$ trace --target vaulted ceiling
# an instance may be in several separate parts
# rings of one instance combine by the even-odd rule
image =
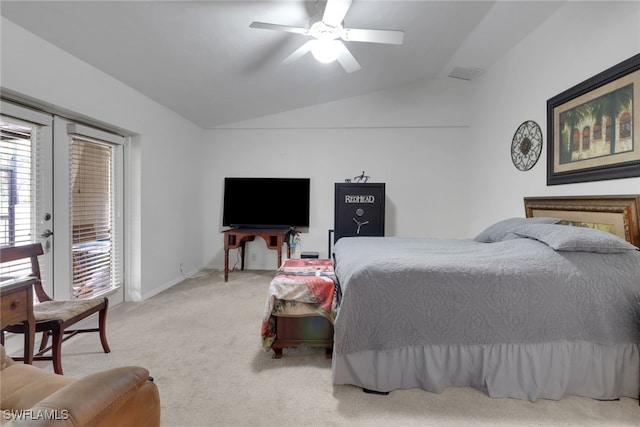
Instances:
[[[290,64],[280,63],[308,40],[308,36],[248,27],[254,21],[302,27],[308,27],[310,17],[323,12],[326,1],[20,1],[1,0],[0,14],[9,20],[112,76],[204,128],[210,128],[266,115],[351,97],[416,82],[445,77],[456,67],[487,69],[508,50],[512,48],[559,8],[563,2],[544,1],[404,1],[354,0],[344,19],[344,26],[352,28],[401,30],[405,32],[403,45],[344,42],[363,69],[348,74],[338,63],[320,64],[309,54]]]

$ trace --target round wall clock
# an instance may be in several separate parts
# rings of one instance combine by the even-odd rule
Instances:
[[[537,123],[533,121],[525,121],[517,129],[513,137],[511,148],[511,155],[513,163],[518,170],[525,171],[531,169],[537,162],[541,154],[543,141],[541,129]]]

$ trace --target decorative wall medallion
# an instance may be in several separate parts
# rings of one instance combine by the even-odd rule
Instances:
[[[533,121],[526,121],[519,126],[514,135],[511,147],[511,155],[513,163],[518,170],[525,171],[531,169],[537,162],[541,154],[543,141],[541,129],[537,123]]]

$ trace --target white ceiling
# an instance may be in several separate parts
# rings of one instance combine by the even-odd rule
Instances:
[[[323,11],[324,2],[308,1],[17,1],[1,0],[0,15],[114,77],[204,128],[210,128],[266,115],[369,93],[405,84],[447,76],[456,67],[487,68],[558,9],[563,2],[545,1],[402,1],[354,0],[344,20],[345,27],[398,30],[406,32],[402,46],[352,42],[344,42],[363,68],[348,75],[338,63],[320,64],[309,54],[292,64],[282,65],[281,61],[306,41],[307,37],[296,34],[249,28],[251,21],[257,21],[306,27],[310,16]]]

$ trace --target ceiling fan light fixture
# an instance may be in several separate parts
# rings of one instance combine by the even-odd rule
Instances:
[[[344,30],[342,25],[332,26],[328,25],[321,20],[311,24],[309,29],[308,34],[317,39],[322,40],[331,40],[339,38],[342,36]]]
[[[335,40],[315,40],[311,48],[311,52],[315,59],[319,62],[327,64],[333,62],[338,58],[339,52],[339,41]]]
[[[404,32],[397,30],[387,30],[348,28],[344,28],[344,19],[352,3],[352,0],[325,0],[324,11],[315,15],[310,18],[308,28],[253,21],[250,25],[251,28],[256,28],[300,34],[312,38],[297,49],[283,60],[282,64],[289,64],[299,59],[310,51],[317,61],[323,63],[339,62],[348,74],[362,69],[360,65],[343,41],[349,41],[401,45],[404,38]],[[316,8],[321,3],[316,0]]]

